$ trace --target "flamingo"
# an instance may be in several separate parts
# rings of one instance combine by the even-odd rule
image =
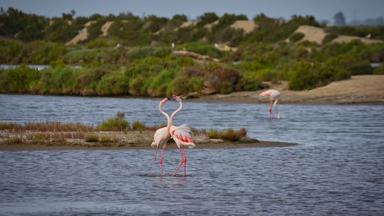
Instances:
[[[274,106],[277,106],[278,100],[280,96],[280,92],[277,90],[273,89],[269,89],[269,90],[263,92],[258,96],[265,97],[269,97],[270,102],[269,109],[269,115],[271,119],[273,113],[272,111],[272,107]],[[278,118],[280,117],[280,113],[278,111]]]
[[[168,98],[165,98],[159,102],[159,110],[167,119],[167,126],[159,129],[155,132],[154,136],[154,140],[151,145],[152,147],[156,147],[155,159],[156,161],[157,152],[158,148],[162,146],[162,151],[160,157],[160,167],[163,176],[164,172],[162,164],[164,155],[164,152],[167,145],[168,140],[172,137],[176,143],[180,153],[180,160],[179,164],[174,173],[175,176],[179,168],[184,164],[184,176],[186,176],[186,155],[183,148],[184,145],[191,147],[196,147],[192,140],[191,135],[191,131],[190,127],[184,124],[180,126],[173,126],[172,123],[173,119],[177,112],[179,112],[182,108],[182,102],[180,97],[174,95],[174,99],[179,102],[179,106],[177,110],[174,111],[171,115],[171,117],[166,113],[162,110],[162,106],[168,101]]]
[[[161,100],[159,104],[159,110],[166,118],[168,122],[167,126],[165,127],[160,128],[155,132],[153,142],[151,143],[151,147],[156,147],[156,151],[154,156],[154,160],[156,160],[157,156],[157,152],[160,147],[162,147],[162,151],[161,152],[159,161],[160,165],[160,168],[163,176],[164,172],[163,167],[163,161],[164,151],[166,147],[166,145],[168,141],[171,137],[169,131],[171,126],[168,114],[166,113],[162,110],[162,106],[168,101],[168,98],[165,98]]]
[[[189,148],[193,148],[196,146],[193,141],[192,138],[192,133],[191,129],[188,125],[184,124],[183,124],[179,126],[174,126],[172,125],[170,129],[170,134],[171,136],[174,140],[179,150],[180,154],[180,160],[178,165],[175,170],[173,175],[176,176],[177,173],[179,169],[183,164],[184,166],[184,176],[186,176],[186,172],[187,158],[186,154],[184,150],[184,146],[188,146]],[[178,96],[172,96],[175,101],[179,102],[179,105],[178,109],[173,112],[170,118],[170,123],[172,124],[173,119],[176,114],[182,109],[182,99]]]

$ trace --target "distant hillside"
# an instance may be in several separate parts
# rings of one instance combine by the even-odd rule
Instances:
[[[188,20],[186,16],[178,14],[170,18],[153,16],[139,17],[127,12],[119,15],[102,16],[97,14],[87,17],[74,17],[70,14],[65,14],[61,17],[50,18],[27,13],[11,8],[0,13],[0,64],[20,64],[16,69],[0,69],[0,92],[77,95],[104,95],[161,96],[179,94],[194,97],[220,93],[225,94],[242,91],[254,91],[269,87],[266,83],[287,82],[289,90],[308,90],[324,86],[335,81],[346,80],[355,75],[384,74],[384,31],[383,27],[330,27],[322,25],[312,16],[292,16],[290,20],[276,19],[260,14],[251,19],[244,15],[226,14],[219,16],[212,12],[203,14],[195,20]],[[23,64],[36,64],[51,65],[48,69],[38,71],[28,68]]]
[[[384,40],[384,31],[383,27],[329,27],[322,26],[311,16],[294,16],[289,20],[274,19],[261,14],[257,15],[250,21],[245,15],[225,14],[220,17],[214,13],[204,13],[194,21],[188,20],[185,15],[176,15],[171,18],[158,17],[154,16],[140,17],[129,13],[125,14],[104,16],[96,14],[89,17],[74,17],[70,14],[65,14],[61,17],[49,18],[33,14],[29,14],[13,8],[10,8],[0,13],[0,37],[14,38],[24,41],[44,40],[53,42],[64,43],[70,45],[87,42],[94,39],[107,36],[122,44],[148,45],[155,42],[168,44],[173,42],[182,43],[201,41],[213,43],[230,43],[234,45],[255,41],[275,43],[287,38],[296,31],[305,33],[308,40],[319,43],[319,38],[326,33],[307,32],[319,27],[329,34],[362,37],[369,35],[369,39],[376,40]]]

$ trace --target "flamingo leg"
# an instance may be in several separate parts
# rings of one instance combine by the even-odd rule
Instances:
[[[277,107],[275,109],[277,114],[276,118],[280,119],[280,115],[278,102],[277,100],[275,106]]]
[[[269,117],[272,118],[272,113],[273,115],[272,111],[272,108],[273,100],[270,100],[269,111]]]
[[[175,170],[173,175],[176,176],[177,173],[179,169],[183,164],[184,162],[184,158],[182,149],[179,148],[180,157],[179,161],[180,160],[178,165]]]
[[[187,157],[185,152],[184,147],[182,147],[183,153],[184,159],[183,157],[184,171],[184,176],[186,176],[186,171],[187,161]]]
[[[162,149],[159,162],[160,163],[161,175],[163,176],[164,175],[163,162],[164,152],[165,154],[166,143],[165,143]]]
[[[153,161],[156,161],[157,159],[157,155],[159,147],[159,145],[158,145],[155,152],[153,157]]]

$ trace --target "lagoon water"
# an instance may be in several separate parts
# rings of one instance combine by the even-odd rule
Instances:
[[[61,150],[39,151],[0,151],[0,215],[165,215],[383,215],[384,208],[384,105],[280,105],[282,119],[267,119],[267,104],[194,103],[187,101],[182,112],[176,118],[176,124],[187,123],[196,128],[247,128],[249,136],[263,140],[270,140],[294,142],[299,146],[279,148],[202,149],[188,150],[188,177],[160,176],[158,165],[151,161],[153,150]],[[107,118],[112,117],[119,111],[124,112],[128,121],[140,120],[153,126],[164,122],[164,117],[157,112],[158,100],[121,98],[33,96],[29,95],[0,95],[0,121],[9,121],[21,123],[35,121],[51,121],[74,122],[96,125]],[[171,150],[166,153],[165,170],[170,174],[178,163],[178,152]],[[172,102],[165,107],[169,112],[177,106]]]

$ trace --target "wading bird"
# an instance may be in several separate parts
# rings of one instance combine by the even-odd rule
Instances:
[[[192,140],[191,134],[192,134],[190,127],[184,124],[179,126],[173,126],[173,119],[176,114],[182,109],[182,101],[180,97],[176,96],[172,97],[179,103],[178,109],[174,111],[171,115],[171,117],[166,113],[162,110],[162,106],[168,101],[168,98],[165,98],[159,102],[159,111],[166,117],[167,121],[167,126],[159,129],[155,132],[154,136],[154,140],[151,145],[152,147],[156,147],[155,160],[156,160],[157,151],[159,147],[162,147],[162,151],[160,157],[160,167],[163,176],[164,173],[162,164],[164,155],[164,151],[166,147],[168,141],[172,136],[179,150],[180,154],[180,161],[174,173],[175,176],[179,168],[184,164],[184,176],[186,176],[186,162],[187,158],[184,149],[184,145],[191,148],[196,147]]]
[[[151,145],[151,147],[156,147],[156,151],[154,156],[154,160],[156,160],[157,156],[158,149],[161,148],[162,148],[159,161],[162,175],[164,174],[163,165],[163,161],[164,151],[166,147],[168,141],[171,137],[169,132],[170,130],[171,124],[169,123],[170,119],[167,113],[166,113],[162,110],[162,106],[168,101],[168,98],[165,98],[161,100],[159,104],[159,110],[166,118],[168,122],[167,126],[165,127],[160,128],[155,132],[153,141]]]
[[[170,129],[170,134],[171,136],[174,140],[179,150],[180,154],[180,159],[179,163],[174,172],[174,176],[176,175],[179,169],[183,164],[184,166],[184,176],[186,176],[186,172],[187,158],[186,154],[184,150],[184,146],[188,146],[189,148],[193,148],[196,146],[193,141],[192,138],[192,133],[191,129],[188,125],[184,124],[183,124],[179,126],[174,126],[172,125]],[[178,109],[173,112],[170,118],[171,125],[174,117],[182,108],[182,101],[180,97],[178,96],[174,96],[173,99],[178,102],[179,102],[179,106]]]
[[[272,107],[275,106],[277,110],[277,106],[278,100],[280,96],[280,92],[277,90],[273,89],[269,89],[269,90],[263,92],[258,96],[265,97],[269,97],[270,102],[269,109],[269,116],[271,119],[273,114]],[[280,113],[278,112],[277,118],[280,118]]]

